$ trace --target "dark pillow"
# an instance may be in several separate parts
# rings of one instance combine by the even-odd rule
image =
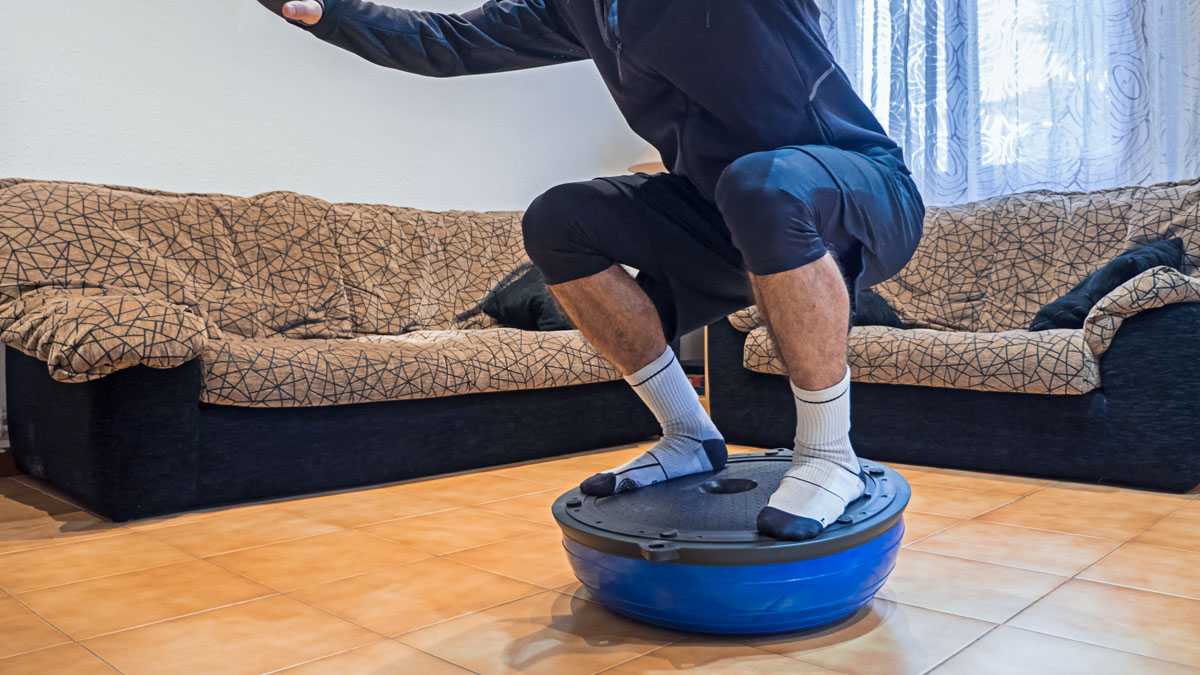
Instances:
[[[853,325],[858,326],[871,326],[875,325],[902,328],[908,327],[900,319],[897,313],[881,295],[869,289],[863,289],[858,291],[856,298],[855,315]]]
[[[572,327],[552,297],[541,273],[536,267],[528,266],[522,274],[519,268],[486,297],[480,306],[483,312],[497,321],[500,325],[533,331],[543,331],[566,330]]]
[[[1042,307],[1035,316],[1030,327],[1031,332],[1059,328],[1082,328],[1086,318],[1095,304],[1106,295],[1130,279],[1147,270],[1160,266],[1167,266],[1177,269],[1182,265],[1184,252],[1183,242],[1180,237],[1156,243],[1121,254],[1102,268],[1087,277],[1066,294]]]

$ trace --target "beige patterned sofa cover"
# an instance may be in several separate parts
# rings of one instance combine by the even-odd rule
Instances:
[[[913,328],[855,327],[849,339],[849,357],[854,381],[1039,394],[1084,394],[1101,385],[1097,358],[1105,352],[1122,320],[1135,313],[1173,303],[1200,302],[1200,280],[1194,276],[1200,266],[1200,179],[1186,182],[1085,193],[1031,192],[927,211],[924,238],[913,259],[899,275],[875,288]],[[1037,309],[1062,294],[1120,252],[1174,236],[1184,239],[1185,261],[1182,272],[1166,268],[1150,269],[1117,289],[1094,307],[1082,330],[1026,331]],[[760,325],[757,311],[752,307],[730,318],[732,325],[748,334],[744,349],[744,366],[757,373],[783,374],[782,365],[765,326]]]
[[[184,194],[93,184],[0,179],[0,341],[47,363],[53,379],[79,383],[139,364],[168,369],[198,358],[203,362],[202,402],[240,406],[281,407],[360,403],[575,385],[619,379],[618,371],[595,352],[577,331],[527,332],[495,326],[485,314],[471,311],[504,276],[528,262],[521,241],[519,212],[440,212],[362,204],[335,204],[290,192],[273,192],[247,198],[216,194]]]

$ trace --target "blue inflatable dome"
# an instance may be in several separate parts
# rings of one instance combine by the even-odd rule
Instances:
[[[902,513],[910,498],[910,487],[898,473],[880,464],[862,460],[867,487],[863,496],[851,504],[844,515],[814,540],[787,543],[757,534],[754,521],[789,467],[792,453],[784,449],[732,456],[724,470],[685,477],[611,497],[586,497],[576,488],[559,497],[552,510],[564,534],[564,546],[577,577],[600,602],[617,612],[645,622],[683,630],[714,633],[769,633],[807,629],[839,620],[869,603],[893,569],[904,531]]]

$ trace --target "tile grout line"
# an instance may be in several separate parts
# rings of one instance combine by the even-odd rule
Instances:
[[[969,642],[960,649],[947,656],[926,670],[922,671],[922,675],[928,675],[968,649],[996,630],[1004,624],[993,624],[988,630]]]
[[[688,632],[678,638],[628,659],[604,668],[598,671],[594,671],[591,675],[601,675],[631,663],[640,659],[654,654],[669,647],[676,645],[692,637],[698,636],[700,634]],[[604,611],[612,612],[611,611],[604,607]]]
[[[1066,638],[1062,636],[1044,632],[1031,628],[1024,628],[1012,625],[1011,622],[1027,611],[1050,594],[1070,581],[1078,581],[1103,584],[1116,587],[1131,588],[1117,584],[1109,584],[1105,582],[1079,578],[1078,576],[1110,556],[1118,550],[1174,513],[1181,505],[1135,535],[1127,539],[1087,567],[1073,575],[1067,580],[1028,605],[1019,612],[1001,624],[1019,630],[1023,630],[1052,637],[1114,650],[1119,652],[1157,659],[1186,666],[1190,665],[1159,656],[1144,654],[1094,642],[1072,638]],[[1170,597],[1186,597],[1144,589],[1132,589],[1144,592],[1153,593]]]

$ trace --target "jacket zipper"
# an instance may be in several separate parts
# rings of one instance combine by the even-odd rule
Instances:
[[[612,0],[607,10],[605,18],[606,27],[611,40],[615,46],[617,63],[617,74],[619,82],[622,78],[623,43],[621,39],[618,17],[618,4],[619,0]]]

